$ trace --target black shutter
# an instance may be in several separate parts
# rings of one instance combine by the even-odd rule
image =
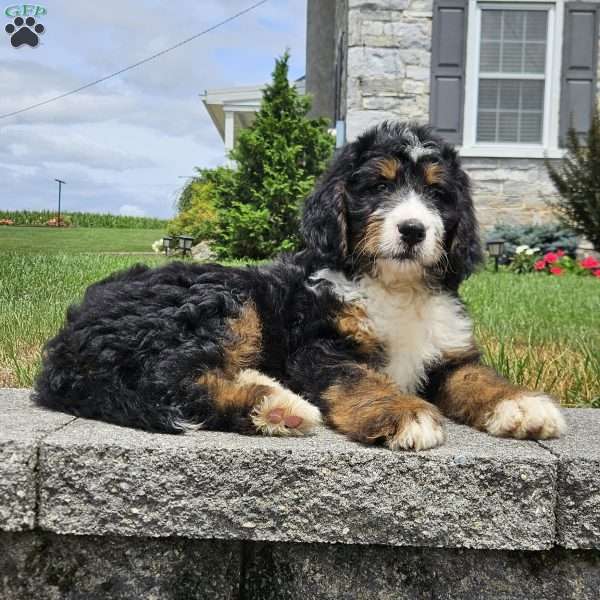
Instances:
[[[449,141],[456,144],[462,144],[463,128],[467,21],[467,0],[435,0],[433,10],[430,109],[430,123]]]
[[[583,140],[589,128],[596,100],[596,78],[598,54],[598,4],[586,2],[565,2],[562,73],[561,84],[561,100],[559,130],[560,134],[560,145],[564,146],[567,131],[572,126]]]

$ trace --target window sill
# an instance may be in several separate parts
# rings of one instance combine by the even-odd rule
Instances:
[[[489,145],[457,146],[461,157],[512,158],[559,159],[563,158],[565,154],[565,150],[560,148],[546,148],[539,146],[513,145]]]

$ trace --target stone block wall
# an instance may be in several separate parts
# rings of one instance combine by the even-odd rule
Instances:
[[[511,224],[524,223],[539,224],[556,220],[548,204],[553,199],[557,196],[553,185],[549,179],[542,159],[465,158],[461,160],[473,183],[473,193],[480,225],[483,230],[491,228],[497,223],[507,223]]]
[[[368,127],[386,119],[394,119],[427,122],[429,118],[432,0],[348,0],[348,27],[346,120],[348,139],[353,139]],[[486,229],[498,222],[537,223],[555,220],[546,202],[557,196],[541,159],[465,158],[463,162],[473,181],[475,200],[482,228]]]

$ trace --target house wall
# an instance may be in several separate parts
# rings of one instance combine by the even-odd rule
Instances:
[[[324,117],[333,122],[335,89],[334,69],[336,45],[335,26],[336,0],[307,0],[306,86],[306,92],[312,96],[312,106],[309,116],[314,117]]]
[[[413,120],[419,122],[427,122],[429,118],[432,0],[348,0],[348,47],[346,121],[348,140],[353,139],[366,128],[385,119]],[[484,228],[492,226],[497,222],[541,222],[554,219],[545,202],[557,196],[541,159],[465,158],[462,162],[473,181],[475,200],[481,224]]]

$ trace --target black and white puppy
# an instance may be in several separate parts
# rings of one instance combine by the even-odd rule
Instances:
[[[385,123],[370,130],[340,151],[306,203],[302,226],[305,248],[295,255],[281,257],[267,266],[243,268],[175,263],[156,269],[138,266],[89,287],[81,304],[69,309],[64,327],[46,346],[34,397],[39,404],[78,415],[149,430],[175,433],[195,428],[273,435],[299,435],[311,432],[321,420],[359,442],[384,444],[391,449],[426,449],[444,443],[442,414],[495,435],[522,438],[545,438],[559,436],[566,428],[559,409],[550,397],[515,386],[480,364],[471,323],[456,293],[460,283],[472,272],[482,255],[467,174],[462,170],[455,150],[427,128],[399,123]]]

